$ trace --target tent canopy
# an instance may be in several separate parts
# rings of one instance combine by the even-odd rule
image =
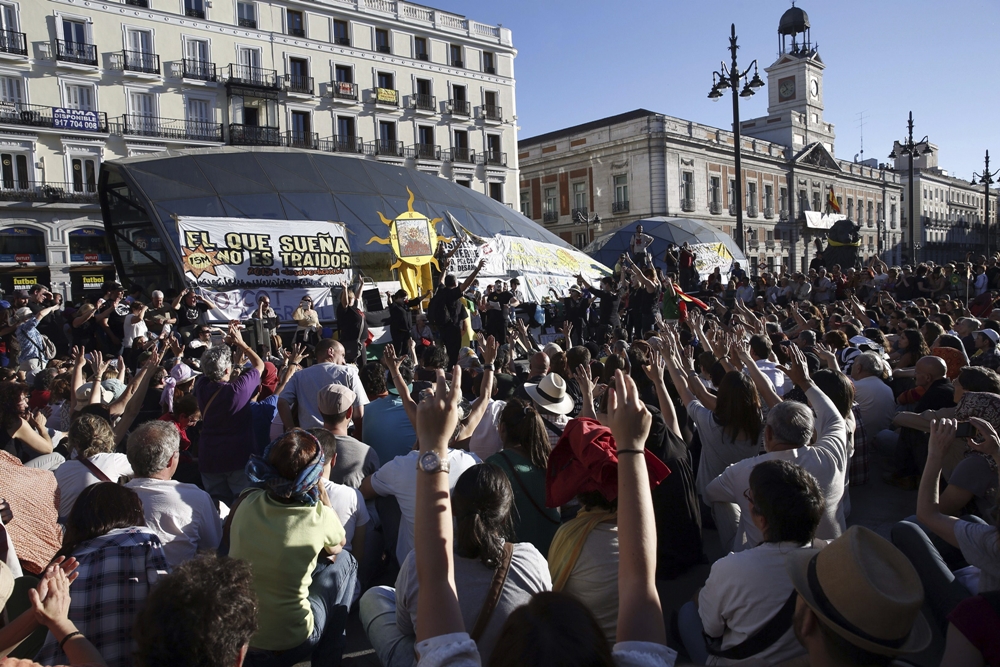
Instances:
[[[642,219],[626,225],[598,238],[585,248],[584,252],[606,266],[614,266],[622,253],[628,253],[630,246],[630,241],[638,226],[643,226],[643,232],[654,239],[649,251],[656,267],[665,268],[664,256],[670,242],[679,246],[685,242],[691,245],[702,245],[702,250],[698,253],[698,267],[703,280],[714,266],[722,265],[723,274],[727,273],[730,261],[739,261],[742,267],[747,267],[747,259],[731,237],[708,224],[694,219],[658,216]],[[725,262],[702,264],[709,252],[718,250]],[[701,244],[712,244],[713,249]],[[706,266],[712,267],[706,272]]]

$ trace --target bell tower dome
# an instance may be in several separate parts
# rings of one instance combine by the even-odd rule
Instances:
[[[778,58],[767,68],[768,112],[767,120],[749,128],[743,127],[744,133],[778,142],[791,147],[796,152],[813,143],[820,142],[833,154],[834,127],[823,120],[823,71],[826,67],[818,53],[818,46],[812,39],[810,22],[807,13],[793,2],[791,7],[781,15],[778,27]]]

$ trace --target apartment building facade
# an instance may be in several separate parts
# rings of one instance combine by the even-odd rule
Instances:
[[[103,160],[184,148],[228,145],[271,145],[326,151],[409,166],[457,182],[504,202],[517,198],[515,55],[510,30],[412,3],[387,0],[0,0],[0,245],[0,289],[8,291],[35,279],[76,297],[101,274],[111,271],[95,191]]]

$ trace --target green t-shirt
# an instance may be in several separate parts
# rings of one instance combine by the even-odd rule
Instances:
[[[247,560],[253,570],[253,585],[258,601],[258,630],[250,642],[251,647],[266,650],[278,651],[291,649],[303,643],[313,631],[313,615],[307,598],[313,571],[323,547],[339,545],[345,537],[345,531],[335,511],[319,502],[315,506],[281,504],[261,490],[249,491],[235,513],[230,532],[230,557]]]
[[[486,463],[497,465],[509,479],[513,491],[514,501],[513,517],[515,542],[530,542],[543,556],[547,556],[550,544],[560,524],[560,515],[559,510],[545,507],[545,488],[546,471],[534,466],[530,460],[513,450],[507,449],[488,458]],[[504,456],[514,465],[515,475]],[[530,498],[525,492],[527,488]]]

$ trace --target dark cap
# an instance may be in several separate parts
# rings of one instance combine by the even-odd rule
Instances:
[[[24,290],[16,290],[14,293],[14,299],[28,299],[29,295],[28,291]]]
[[[117,291],[124,291],[123,286],[119,282],[115,281],[107,281],[102,284],[102,289],[104,292]]]

